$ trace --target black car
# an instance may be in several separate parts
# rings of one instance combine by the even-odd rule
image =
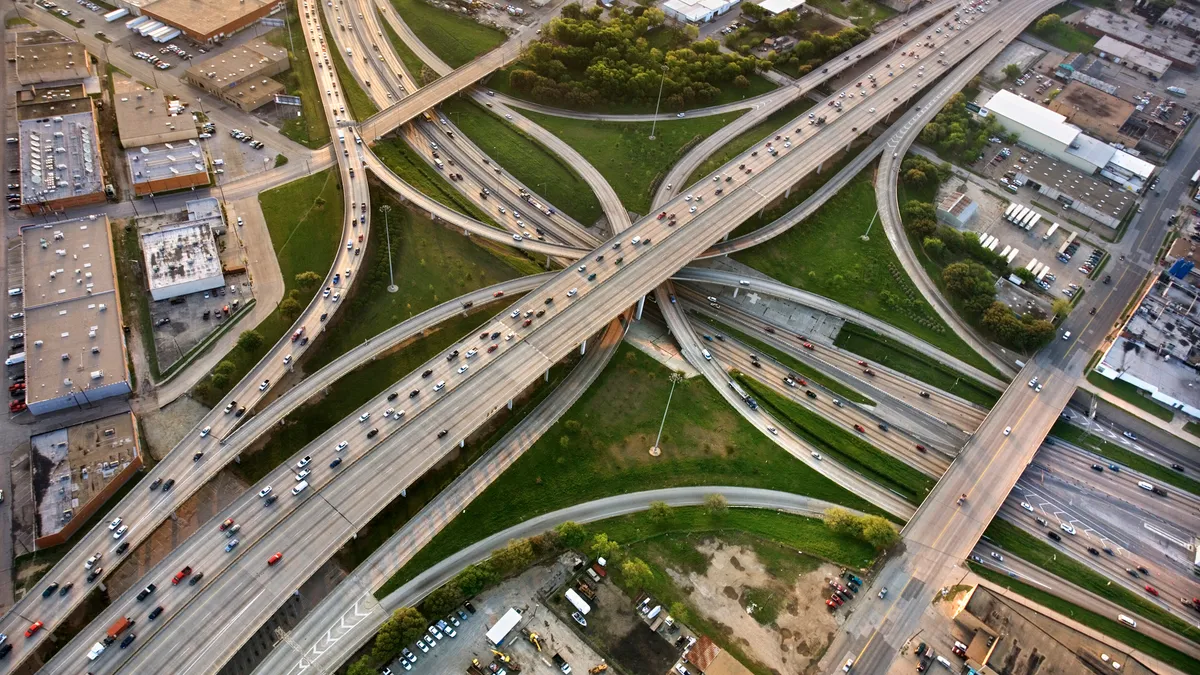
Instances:
[[[156,490],[160,487],[162,483],[162,478],[154,480],[150,486],[150,490]]]
[[[123,541],[116,547],[115,552],[118,555],[120,555],[127,551],[129,547],[129,541]]]
[[[878,428],[884,432],[888,432],[890,429],[889,425],[885,422],[882,422],[878,423]]]
[[[411,400],[411,398],[415,398],[419,393],[419,389],[413,389],[409,394],[408,396]]]
[[[428,369],[422,373],[422,378],[427,378],[433,373],[432,369]],[[391,398],[387,399],[391,401]]]
[[[164,609],[162,606],[158,606],[153,610],[152,610],[148,616],[148,620],[153,620],[159,616],[160,616]]]
[[[545,299],[544,304],[548,305],[552,303],[553,302],[553,298],[551,297]]]
[[[1091,554],[1095,556],[1099,556],[1099,552],[1096,548],[1092,547],[1088,547],[1087,551]]]
[[[120,644],[120,648],[123,649],[129,646],[136,638],[136,633],[129,633],[125,637]]]
[[[470,601],[464,601],[464,607],[472,614],[476,614],[476,609]]]
[[[808,397],[813,399],[817,399],[818,395],[814,392],[811,390],[806,390],[805,392]]]
[[[1062,541],[1061,536],[1055,532],[1051,531],[1047,532],[1047,536],[1053,540],[1058,541]]]
[[[397,392],[393,392],[387,397],[387,401],[391,401],[397,398],[398,397],[398,393]]]
[[[193,460],[194,462],[198,461],[202,458],[204,454],[203,451],[198,451],[200,452],[196,452],[193,456]]]
[[[274,503],[277,499],[277,495],[269,495],[264,501],[264,507],[268,507]]]
[[[538,310],[535,315],[535,316],[539,318],[545,315],[545,310]]]
[[[442,429],[437,433],[437,437],[440,438],[444,437],[448,434],[448,430],[446,429]]]
[[[50,596],[59,588],[59,584],[56,582],[52,582],[43,592],[43,598],[46,598]]]
[[[189,581],[189,585],[194,586],[202,580],[204,576],[204,572],[200,572],[193,575]]]
[[[235,417],[239,418],[244,415],[246,411],[246,407],[241,405],[235,413]]]
[[[492,340],[496,340],[500,338],[501,333],[498,331],[491,333],[490,337]]]
[[[142,590],[137,594],[137,600],[141,601],[153,593],[157,588],[155,584],[150,584]]]
[[[367,433],[367,438],[372,438],[377,435],[379,431],[378,428],[373,428]]]
[[[1174,463],[1171,465],[1173,469],[1179,472],[1184,472],[1185,468],[1181,465],[1177,463]]]
[[[59,590],[60,597],[67,595],[73,587],[74,583],[68,583]]]
[[[96,567],[87,575],[87,582],[90,583],[92,582],[101,575],[103,571],[103,567]]]
[[[1092,464],[1091,467],[1094,470],[1099,472],[1103,472],[1104,468],[1102,465],[1098,464]]]
[[[11,651],[13,647],[11,643],[7,643],[0,646],[0,658],[5,658]]]
[[[163,492],[169,491],[175,483],[175,479],[168,479],[164,484],[162,488]]]
[[[1145,575],[1150,575],[1150,571],[1146,568],[1143,566],[1138,566],[1137,569],[1140,572]]]

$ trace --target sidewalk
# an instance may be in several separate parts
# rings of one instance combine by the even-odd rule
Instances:
[[[1082,378],[1079,388],[1099,398],[1110,405],[1138,418],[1142,422],[1153,426],[1173,436],[1179,437],[1183,441],[1190,444],[1196,444],[1198,440],[1183,428],[1190,420],[1187,415],[1177,412],[1171,422],[1167,422],[1146,412],[1134,405],[1116,396],[1096,387],[1086,380]]]

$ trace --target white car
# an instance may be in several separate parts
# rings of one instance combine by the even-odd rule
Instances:
[[[1062,338],[1064,340],[1068,340],[1071,336],[1071,331],[1065,331]]]
[[[477,349],[473,348],[468,350],[465,354],[465,358],[469,359],[476,355],[477,355],[478,351]]]
[[[458,374],[462,374],[466,372],[468,369],[468,365],[464,364],[464,365],[458,368],[457,371]]]
[[[1020,505],[1024,509],[1032,513],[1033,509],[1032,505],[1027,502],[1022,501]]]
[[[641,240],[640,236],[634,236],[631,240],[631,244],[635,245],[639,243]]]
[[[348,447],[348,441],[342,441],[335,447],[335,452],[341,452]]]
[[[434,391],[438,391],[442,390],[445,386],[445,382],[444,380],[436,383],[434,387]]]
[[[337,302],[340,298],[340,292],[338,292],[333,294],[332,298],[332,302]]]
[[[823,458],[822,457],[818,452],[813,451],[810,453],[813,458],[819,461]]]
[[[120,539],[129,529],[127,525],[121,525],[113,534],[113,539]]]
[[[306,468],[297,473],[295,480],[298,482],[303,481],[311,473],[311,469]]]
[[[1059,527],[1068,534],[1072,535],[1076,535],[1076,530],[1071,524],[1066,522],[1062,522]]]
[[[200,434],[201,438],[206,437],[210,434],[211,430],[211,426],[206,426],[201,430]]]
[[[371,414],[370,412],[366,412],[361,415],[358,419],[359,423],[363,423],[365,422],[370,418]]]
[[[111,531],[117,529],[122,523],[124,519],[118,517],[109,523],[109,529]]]
[[[261,392],[265,392],[269,386],[269,380],[264,380],[259,386],[259,391]]]
[[[388,408],[385,412],[384,414],[385,418],[390,417],[395,412],[395,408]]]
[[[504,339],[505,341],[509,341],[514,337],[514,333],[510,332],[505,335]]]
[[[510,317],[513,318],[519,318],[521,313],[519,309],[517,309],[510,313]]]
[[[1005,436],[1009,436],[1011,432],[1012,428],[1009,426],[1004,429],[1003,434]]]
[[[575,288],[571,288],[567,293],[567,297],[572,297],[576,295],[579,289]]]
[[[264,498],[272,492],[272,486],[267,486],[261,490],[258,494],[259,498]]]
[[[89,558],[85,563],[85,569],[91,570],[101,558],[102,554],[98,552]]]
[[[773,435],[778,435],[778,432],[776,428],[772,426],[767,426],[767,431]]]
[[[298,469],[302,469],[308,465],[312,460],[311,456],[306,456],[299,461],[296,465]]]
[[[505,118],[508,120],[512,120],[513,119],[511,114],[505,114]]]

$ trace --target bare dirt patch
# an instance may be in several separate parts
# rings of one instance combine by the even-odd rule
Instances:
[[[836,565],[821,564],[816,569],[793,578],[778,578],[769,573],[752,549],[708,539],[696,547],[711,560],[704,574],[671,572],[688,595],[689,604],[724,629],[730,639],[739,643],[748,655],[778,673],[807,673],[825,651],[840,623],[840,616],[829,612],[824,604],[828,580],[838,575],[840,571]],[[779,613],[774,625],[762,625],[744,608],[747,589],[765,590],[778,599]]]
[[[142,423],[141,427],[151,455],[154,459],[159,460],[167,454],[185,435],[191,431],[210,409],[189,396],[183,396],[159,410],[141,410],[137,411]]]

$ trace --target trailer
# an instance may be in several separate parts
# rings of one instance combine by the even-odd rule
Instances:
[[[979,236],[978,243],[980,247],[986,248],[992,236],[988,234],[984,234]]]
[[[129,10],[125,8],[120,8],[107,13],[103,17],[106,22],[111,23],[130,14]]]
[[[1020,205],[1016,203],[1010,203],[1006,209],[1004,216],[1006,220],[1010,218],[1020,207]]]
[[[1032,271],[1036,265],[1037,266],[1038,262],[1036,258],[1029,260],[1025,268],[1026,269]]]
[[[1005,245],[1000,254],[1001,258],[1006,258],[1012,249],[1012,245]]]
[[[164,33],[158,35],[154,38],[154,42],[165,43],[169,42],[182,34],[179,29],[168,27],[170,30]]]
[[[573,589],[567,589],[565,596],[566,598],[581,614],[586,615],[591,611],[590,605]]]
[[[1019,224],[1023,229],[1027,227],[1036,217],[1040,217],[1037,213],[1031,210],[1021,221]]]
[[[1006,260],[1010,266],[1018,255],[1020,250],[1013,248],[1011,252],[1007,255]]]
[[[1036,276],[1036,280],[1041,283],[1045,277],[1050,273],[1050,268],[1047,266],[1040,272]]]
[[[135,29],[137,33],[144,37],[166,25],[158,21],[152,21],[142,25]]]
[[[1057,230],[1059,228],[1059,224],[1055,221],[1049,228],[1047,232],[1043,237],[1044,241],[1048,240]]]
[[[171,26],[165,25],[148,34],[147,37],[156,42],[160,42],[162,37],[174,30]]]
[[[1200,170],[1197,170],[1193,175],[1191,179],[1191,185],[1196,186],[1200,181]]]
[[[1020,223],[1022,219],[1030,213],[1030,208],[1022,206],[1018,209],[1017,209],[1009,220],[1014,224]]]
[[[1026,231],[1030,231],[1040,222],[1041,218],[1040,214],[1035,214],[1033,218],[1030,221],[1025,227]]]
[[[1065,254],[1066,251],[1076,238],[1077,234],[1076,232],[1072,232],[1064,242],[1058,251],[1059,254]]]
[[[994,252],[999,245],[999,241],[997,237],[993,237],[991,242],[988,247],[988,250]]]
[[[125,22],[126,29],[135,30],[139,27],[153,21],[147,16],[139,16]]]

